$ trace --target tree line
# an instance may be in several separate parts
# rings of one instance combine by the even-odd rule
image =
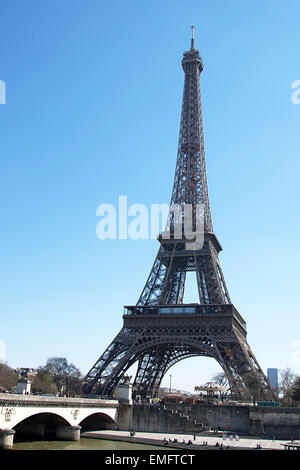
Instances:
[[[47,360],[46,364],[33,371],[28,373],[28,378],[31,382],[31,394],[41,394],[67,396],[81,396],[81,385],[83,377],[80,371],[73,363],[69,363],[66,358],[56,357],[52,357]],[[18,381],[20,377],[18,370],[12,368],[6,364],[0,364],[0,390],[5,389],[12,393],[16,391]]]

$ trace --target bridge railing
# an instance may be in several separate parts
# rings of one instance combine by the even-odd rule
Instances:
[[[68,397],[43,396],[31,395],[27,395],[4,393],[0,393],[0,406],[39,406],[43,407],[45,406],[82,407],[116,406],[118,403],[118,401],[109,399],[90,397],[78,397],[74,398]]]

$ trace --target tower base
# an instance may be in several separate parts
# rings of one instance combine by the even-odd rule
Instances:
[[[214,305],[186,304],[173,305],[142,306],[125,307],[124,321],[123,328],[84,379],[84,392],[101,395],[112,396],[115,389],[129,367],[138,361],[137,373],[133,385],[134,394],[144,397],[149,396],[153,397],[157,396],[160,384],[168,369],[180,360],[195,356],[213,357],[223,369],[229,382],[231,395],[240,400],[274,400],[274,394],[266,377],[260,367],[246,340],[246,322],[232,304]]]

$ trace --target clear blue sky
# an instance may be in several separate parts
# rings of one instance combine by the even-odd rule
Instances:
[[[195,24],[195,42],[204,62],[201,84],[209,192],[214,228],[223,248],[220,258],[232,301],[247,321],[249,344],[265,372],[268,367],[287,368],[300,374],[300,361],[292,343],[300,340],[299,321],[299,195],[299,148],[300,106],[291,102],[291,83],[300,78],[300,2],[295,0],[231,1],[141,1],[63,0],[29,1],[17,0],[1,4],[0,27],[0,79],[7,83],[6,105],[0,105],[0,147],[1,247],[0,294],[1,322],[0,339],[5,342],[7,361],[11,366],[37,367],[53,356],[64,356],[86,373],[122,327],[123,305],[135,304],[144,285],[158,248],[157,240],[99,240],[96,236],[96,207],[103,202],[116,204],[119,195],[127,195],[129,203],[169,203],[175,166],[183,85],[182,54],[190,46],[190,25]],[[193,390],[194,385],[208,381],[220,368],[214,360],[198,358],[182,361],[170,370],[173,387]],[[192,285],[188,289],[191,300],[196,293]],[[169,373],[163,383],[169,385]]]

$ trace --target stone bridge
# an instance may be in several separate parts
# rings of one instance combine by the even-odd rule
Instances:
[[[132,406],[120,405],[117,400],[112,400],[84,398],[72,398],[28,395],[6,394],[0,394],[0,448],[12,448],[14,435],[20,436],[25,435],[35,436],[36,438],[41,439],[50,435],[54,436],[58,439],[69,440],[79,440],[81,432],[100,429],[129,429]]]

